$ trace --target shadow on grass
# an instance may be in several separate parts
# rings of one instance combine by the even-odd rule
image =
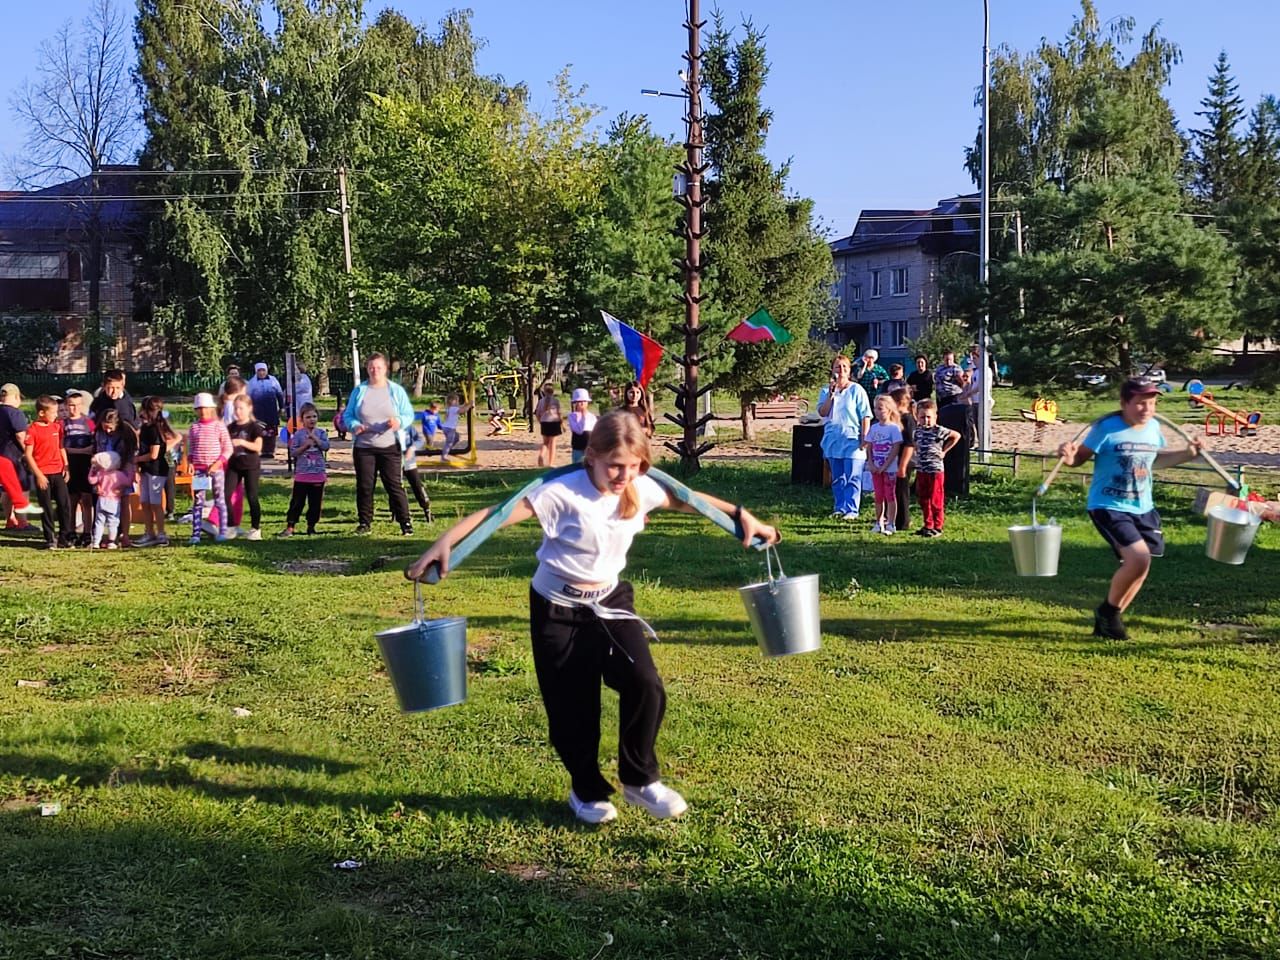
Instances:
[[[573,828],[561,813],[529,831],[517,855],[484,841],[492,825],[460,818],[445,830],[396,814],[305,834],[248,818],[170,822],[177,812],[160,804],[126,822],[103,826],[65,815],[49,821],[26,811],[0,813],[8,863],[0,884],[0,953],[7,957],[90,956],[241,958],[286,956],[645,957],[857,957],[956,958],[1027,955],[1054,960],[1107,957],[1160,960],[1208,956],[1264,957],[1263,935],[1240,917],[1205,918],[1180,901],[1162,913],[1136,890],[1102,910],[1054,889],[1017,891],[1015,885],[929,876],[833,830],[806,828],[775,840],[780,856],[759,860],[752,851],[764,836],[759,826],[690,820],[676,825],[637,826],[632,810],[618,824],[597,831]],[[723,872],[685,877],[676,864],[701,855],[725,866]],[[363,862],[358,870],[335,870],[333,863],[349,858]],[[587,845],[575,856],[556,852],[570,842]],[[726,847],[736,833],[745,843]]]

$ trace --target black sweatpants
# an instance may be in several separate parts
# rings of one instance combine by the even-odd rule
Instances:
[[[314,531],[320,517],[325,484],[321,482],[308,482],[295,480],[292,487],[291,498],[287,513],[286,526],[291,528],[295,527],[306,503],[307,530],[309,534]]]
[[[244,500],[249,509],[252,529],[260,528],[261,512],[259,493],[260,468],[239,469],[229,464],[225,471],[225,495],[229,510],[233,492],[240,483],[244,484]],[[230,525],[230,516],[228,516],[228,525]]]
[[[404,477],[413,493],[416,501],[423,513],[429,517],[431,512],[430,507],[430,499],[426,492],[420,473],[417,469],[404,471]]]
[[[43,537],[46,542],[60,541],[65,544],[74,533],[72,522],[71,505],[68,485],[61,474],[47,474],[48,486],[43,490],[32,482],[32,491],[43,511],[40,518]],[[57,508],[58,524],[56,537],[53,510],[55,503]]]
[[[535,669],[548,719],[551,742],[571,776],[573,793],[584,803],[608,799],[614,788],[599,772],[601,681],[619,693],[619,778],[624,785],[644,786],[660,778],[655,746],[667,699],[642,627],[637,620],[600,620],[591,609],[554,604],[530,589],[531,636]],[[601,603],[605,606],[635,612],[632,584],[624,581]]]
[[[895,528],[900,531],[908,529],[910,522],[910,498],[913,487],[906,474],[900,473],[896,480],[896,517],[894,521]],[[911,473],[912,468],[908,467],[907,474]]]
[[[386,492],[393,517],[403,528],[411,525],[407,498],[402,483],[403,464],[402,453],[397,447],[375,448],[356,446],[354,450],[354,463],[357,480],[357,512],[359,525],[370,526],[373,522],[375,478],[379,477]]]

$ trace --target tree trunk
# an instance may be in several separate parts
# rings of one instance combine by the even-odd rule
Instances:
[[[751,414],[751,404],[743,398],[740,402],[740,408],[743,440],[749,442],[755,440],[754,429],[754,419]]]
[[[414,383],[414,398],[420,398],[423,394],[423,390],[426,372],[426,364],[419,363],[416,367]]]
[[[329,379],[329,357],[326,355],[322,357],[322,363],[320,369],[317,374],[316,381],[315,396],[326,396],[331,395]]]

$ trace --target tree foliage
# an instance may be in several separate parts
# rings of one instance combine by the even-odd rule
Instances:
[[[726,331],[762,305],[793,335],[790,343],[727,344],[729,365],[716,372],[715,383],[739,396],[745,436],[751,436],[750,404],[774,393],[810,385],[824,375],[828,352],[809,341],[812,328],[830,323],[834,274],[829,247],[813,224],[813,201],[786,195],[787,164],[775,169],[763,152],[773,113],[762,105],[762,92],[769,72],[763,34],[750,23],[744,24],[743,36],[737,40],[718,14],[705,52],[705,81],[713,107],[706,120],[706,158],[713,168],[707,186],[707,240],[702,246],[711,265],[707,285],[712,301],[705,313],[707,324]]]
[[[1036,381],[1064,375],[1077,362],[1102,367],[1118,376],[1131,373],[1138,358],[1188,364],[1232,329],[1235,320],[1228,306],[1234,261],[1219,232],[1196,225],[1177,179],[1185,151],[1163,91],[1179,52],[1154,29],[1143,36],[1137,53],[1125,60],[1125,48],[1133,38],[1133,21],[1120,19],[1103,28],[1090,1],[1084,0],[1080,14],[1062,45],[1043,44],[1034,56],[1003,55],[992,92],[992,179],[1016,184],[1027,227],[1025,257],[1006,256],[994,262],[988,294],[1005,354],[1017,378]]]
[[[1205,127],[1192,131],[1193,152],[1192,156],[1193,178],[1192,187],[1197,197],[1210,206],[1221,204],[1239,193],[1244,177],[1244,147],[1236,130],[1244,115],[1241,98],[1237,95],[1238,85],[1231,74],[1227,55],[1225,51],[1219,53],[1209,85],[1208,95],[1201,102],[1203,109],[1195,114],[1205,120]]]

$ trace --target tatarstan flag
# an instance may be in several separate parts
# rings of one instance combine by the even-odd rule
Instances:
[[[736,326],[726,334],[728,339],[742,343],[754,343],[767,342],[786,343],[793,339],[792,335],[772,317],[763,306]]]

